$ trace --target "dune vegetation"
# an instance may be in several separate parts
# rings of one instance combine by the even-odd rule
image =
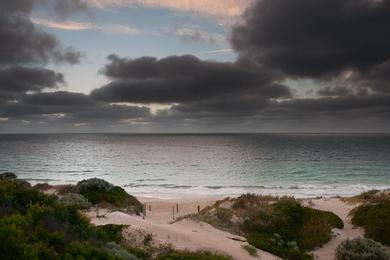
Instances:
[[[5,260],[26,259],[67,259],[111,259],[115,260],[160,259],[195,259],[223,260],[231,258],[206,252],[197,252],[193,253],[180,251],[176,251],[171,247],[165,247],[163,251],[154,250],[152,253],[130,245],[122,238],[122,231],[126,226],[117,225],[93,226],[79,209],[89,205],[89,198],[96,203],[102,201],[109,201],[114,195],[125,199],[120,201],[118,205],[125,206],[133,200],[117,191],[108,190],[108,200],[99,193],[89,193],[84,191],[96,190],[101,191],[96,185],[91,185],[83,183],[83,187],[80,191],[83,195],[76,193],[70,193],[61,197],[45,194],[25,181],[17,179],[15,174],[0,174],[0,258]],[[94,180],[93,183],[107,184],[103,182]]]
[[[355,197],[355,199],[359,199],[362,204],[356,208],[351,212],[352,218],[352,224],[358,226],[363,227],[365,232],[365,236],[372,239],[385,245],[390,246],[390,191],[371,190],[360,195]]]
[[[354,239],[347,239],[340,244],[336,249],[336,259],[339,260],[386,260],[390,259],[390,255],[387,251],[385,247],[381,244],[370,239],[358,237]]]
[[[60,200],[65,203],[68,202],[74,204],[78,204],[81,208],[90,207],[87,205],[94,205],[105,208],[109,208],[115,210],[123,211],[127,213],[139,215],[143,210],[143,206],[135,197],[128,194],[125,190],[118,186],[116,186],[104,180],[95,178],[80,181],[75,185],[59,185],[53,186],[46,183],[34,185],[34,187],[42,191],[47,191],[51,189],[55,190],[55,193],[60,196]]]
[[[298,201],[290,197],[283,197],[263,196],[250,194],[246,194],[234,199],[228,198],[202,210],[198,216],[191,216],[200,221],[206,222],[220,229],[240,235],[245,236],[251,245],[279,256],[285,259],[312,259],[312,256],[306,253],[306,252],[324,244],[331,239],[332,232],[332,228],[343,229],[343,223],[341,219],[333,213],[314,209],[302,206]]]

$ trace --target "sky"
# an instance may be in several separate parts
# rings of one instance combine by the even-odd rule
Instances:
[[[390,132],[390,0],[119,0],[6,0],[0,2],[0,133],[67,133],[96,132],[130,133],[287,132],[331,133],[340,132]]]

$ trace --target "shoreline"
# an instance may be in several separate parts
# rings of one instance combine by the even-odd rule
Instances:
[[[364,192],[371,190],[390,190],[390,185],[368,185],[362,184],[348,185],[337,187],[330,185],[325,185],[322,187],[307,186],[309,187],[301,187],[298,185],[291,185],[287,188],[280,186],[272,186],[264,188],[260,185],[258,189],[247,189],[246,186],[233,186],[236,191],[228,192],[220,192],[224,189],[230,189],[229,186],[218,189],[211,189],[207,190],[207,186],[195,186],[191,188],[183,189],[184,188],[172,189],[168,192],[163,192],[151,188],[150,191],[137,191],[137,187],[130,187],[125,184],[119,184],[116,182],[109,179],[102,178],[124,189],[128,193],[134,196],[139,197],[154,199],[170,200],[177,199],[208,198],[212,197],[221,198],[232,197],[230,198],[238,197],[244,194],[268,195],[281,197],[286,196],[293,197],[297,199],[331,198],[343,197],[344,198],[356,196]],[[74,181],[66,181],[60,182],[43,179],[41,180],[33,180],[21,177],[21,179],[25,179],[33,186],[37,184],[46,183],[53,186],[66,185],[73,185],[77,184],[78,180]],[[348,190],[348,192],[339,192],[342,190]],[[324,191],[322,192],[314,192],[316,191]]]

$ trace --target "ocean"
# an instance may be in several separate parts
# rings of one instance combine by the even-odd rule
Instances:
[[[189,196],[233,196],[248,192],[261,194],[292,195],[299,197],[332,196],[350,196],[373,188],[380,189],[390,188],[390,135],[370,134],[254,134],[150,135],[120,134],[19,134],[17,135],[0,135],[0,172],[10,171],[33,183],[47,182],[53,184],[75,183],[83,179],[96,177],[104,179],[122,187],[132,194],[143,196],[154,196],[164,198],[173,198]]]

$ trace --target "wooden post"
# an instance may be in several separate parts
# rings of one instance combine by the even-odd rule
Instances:
[[[151,213],[152,210],[151,205],[149,205],[149,210]]]
[[[172,210],[173,216],[173,220],[175,220],[175,207],[173,206]]]
[[[143,219],[145,219],[146,215],[146,209],[147,211],[146,204],[147,203],[144,203],[143,212]]]
[[[179,211],[179,205],[177,203],[176,206],[177,214]]]
[[[96,206],[96,217],[99,218],[99,213],[98,206]]]
[[[198,205],[198,214],[200,211],[200,205]]]

